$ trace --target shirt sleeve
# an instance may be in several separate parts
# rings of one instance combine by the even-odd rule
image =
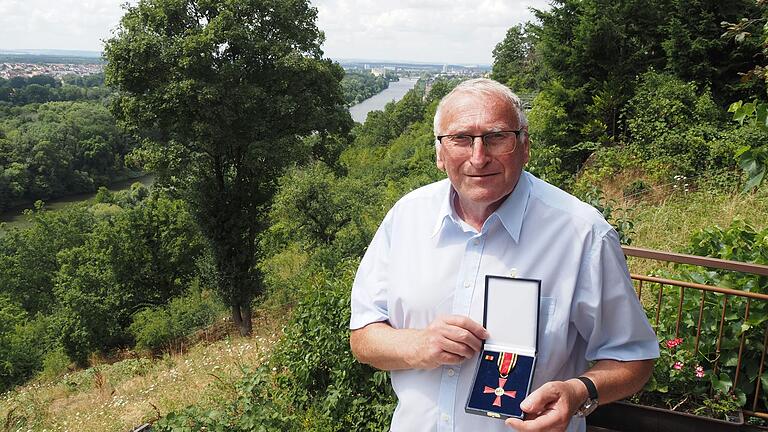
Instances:
[[[351,308],[350,329],[355,330],[374,322],[387,321],[389,317],[387,300],[389,259],[390,254],[392,209],[390,210],[374,236],[359,266],[353,283],[351,297]]]
[[[588,361],[607,359],[625,361],[650,359],[659,357],[659,345],[655,334],[637,297],[626,265],[626,261],[615,230],[611,229],[602,235],[593,232],[592,245],[581,267],[571,313],[579,334],[587,341],[585,356]]]

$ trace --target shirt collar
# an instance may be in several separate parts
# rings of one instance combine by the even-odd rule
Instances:
[[[502,204],[489,218],[497,217],[515,242],[519,241],[519,236],[521,231],[523,218],[526,210],[530,193],[530,180],[525,171],[523,171],[513,191]],[[453,196],[456,192],[451,185],[441,202],[438,212],[434,228],[431,237],[436,235],[444,228],[447,218],[457,224],[461,223],[456,215],[452,205]]]
[[[438,211],[435,225],[430,237],[433,237],[439,233],[445,225],[446,219],[450,219],[456,223],[458,222],[453,210],[452,202],[454,194],[456,193],[452,185],[449,182],[448,192],[443,197]]]
[[[526,212],[530,194],[530,180],[527,173],[523,171],[520,176],[514,190],[494,214],[498,216],[503,225],[515,242],[518,242],[522,226],[524,216]]]

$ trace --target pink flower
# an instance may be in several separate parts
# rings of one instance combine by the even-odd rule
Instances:
[[[666,341],[666,347],[670,349],[671,349],[679,345],[683,342],[683,339],[681,338],[677,338],[673,339]]]
[[[701,378],[704,377],[705,373],[702,366],[698,365],[697,365],[695,369],[695,374],[697,378]]]
[[[674,363],[673,368],[677,370],[681,370],[683,368],[684,364],[682,362],[678,361]]]

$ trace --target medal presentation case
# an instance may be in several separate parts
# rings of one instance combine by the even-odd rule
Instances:
[[[485,282],[485,298],[483,324],[490,335],[484,342],[481,350],[475,375],[466,406],[466,412],[495,418],[524,417],[519,404],[528,396],[536,362],[540,289],[540,280],[522,279],[488,275]]]

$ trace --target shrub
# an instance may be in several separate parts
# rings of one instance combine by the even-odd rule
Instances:
[[[387,430],[395,403],[394,396],[385,372],[377,371],[356,361],[350,352],[348,324],[350,315],[349,295],[357,260],[342,262],[334,271],[323,271],[316,283],[304,286],[290,322],[270,361],[255,371],[251,372],[237,385],[238,397],[234,402],[219,409],[205,411],[194,407],[170,414],[153,426],[158,431],[192,430],[253,431],[374,431]]]
[[[691,175],[712,165],[711,143],[722,140],[723,124],[720,111],[714,102],[709,91],[699,91],[693,82],[687,83],[672,75],[650,71],[641,76],[635,94],[627,105],[625,112],[628,122],[631,144],[634,151],[645,161],[658,160],[662,161],[669,167],[671,175],[678,174]]]
[[[136,313],[128,331],[134,336],[138,348],[156,351],[169,350],[180,347],[184,340],[199,329],[213,323],[217,317],[225,313],[225,307],[208,291],[201,291],[197,289],[191,289],[186,295],[173,299],[167,305],[145,309]]]
[[[5,295],[0,295],[0,391],[4,391],[34,375],[41,367],[40,361],[43,345],[38,343],[38,327],[33,323],[28,323],[28,315],[21,307]]]
[[[720,336],[720,324],[724,302],[721,295],[709,293],[703,299],[705,307],[701,307],[703,292],[697,292],[680,297],[679,288],[665,285],[659,313],[660,318],[657,333],[660,339],[667,340],[667,346],[662,345],[662,359],[657,364],[653,377],[646,387],[647,391],[665,394],[667,400],[682,399],[685,395],[691,401],[701,404],[701,411],[719,412],[753,399],[756,382],[768,383],[768,372],[758,375],[763,347],[764,330],[768,315],[768,306],[763,302],[751,301],[748,320],[743,323],[747,303],[746,299],[730,297],[728,301],[720,346],[716,348],[715,343]],[[716,258],[763,264],[768,263],[768,229],[758,231],[742,222],[736,220],[729,228],[711,227],[693,235],[687,253]],[[768,284],[768,277],[721,270],[706,270],[695,266],[677,265],[673,272],[663,272],[661,276],[669,276],[675,279],[754,292],[763,292]],[[739,372],[739,383],[734,382],[742,336],[745,346]],[[677,329],[678,306],[682,300],[679,334]],[[765,392],[760,393],[762,404],[768,404]],[[701,333],[697,335],[697,326],[701,312]],[[697,336],[701,342],[695,351],[694,341]],[[677,343],[677,334],[683,339]],[[715,363],[719,366],[715,375]],[[725,396],[729,392],[736,397]],[[696,384],[703,380],[706,385]],[[688,389],[688,394],[680,393]],[[687,360],[681,357],[684,352]]]
[[[42,365],[43,368],[39,376],[47,381],[62,375],[67,372],[69,367],[72,362],[70,358],[65,354],[63,347],[59,346],[59,347],[46,353],[43,358]]]

